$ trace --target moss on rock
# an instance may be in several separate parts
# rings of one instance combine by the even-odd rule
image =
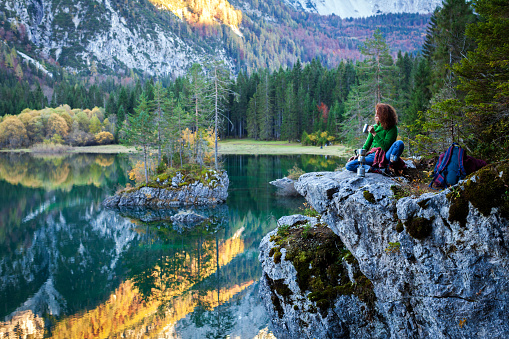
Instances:
[[[366,200],[371,203],[376,203],[376,200],[373,194],[367,190],[363,192],[363,195]]]
[[[342,243],[340,238],[335,234],[324,224],[320,223],[311,228],[300,225],[294,225],[290,227],[285,227],[272,237],[271,241],[276,242],[277,247],[270,250],[269,255],[273,255],[276,263],[276,255],[283,248],[287,249],[285,260],[290,260],[297,272],[297,284],[302,292],[309,291],[308,300],[315,302],[322,316],[326,316],[335,299],[340,295],[355,295],[367,304],[374,311],[374,303],[376,299],[371,282],[357,269],[354,275],[355,284],[350,281],[344,261],[354,265],[358,265],[355,259]],[[306,237],[302,236],[305,231]]]
[[[432,225],[434,218],[430,220],[425,218],[419,217],[408,219],[404,224],[409,235],[418,240],[422,240],[431,235],[432,231]]]
[[[468,204],[469,202],[482,214],[487,217],[491,214],[492,208],[499,208],[503,218],[509,219],[509,160],[507,160],[486,166],[468,177],[463,185],[463,189],[453,191],[447,195],[448,199],[452,202],[449,212],[449,222],[458,221],[463,227],[466,226],[466,221],[469,211]]]

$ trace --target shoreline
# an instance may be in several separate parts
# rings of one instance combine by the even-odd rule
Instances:
[[[250,139],[228,139],[219,141],[218,145],[219,151],[219,155],[228,155],[232,154],[245,155],[297,155],[301,154],[318,155],[326,155],[330,156],[347,157],[349,153],[349,148],[343,145],[324,146],[322,149],[318,146],[303,146],[299,143],[290,143],[283,141],[257,141]],[[29,149],[1,149],[0,153],[30,153],[43,155],[66,154],[80,154],[84,153],[99,154],[121,154],[136,153],[135,147],[127,147],[117,144],[115,145],[85,146],[79,147],[75,147],[68,151],[43,153],[41,152],[33,152]]]

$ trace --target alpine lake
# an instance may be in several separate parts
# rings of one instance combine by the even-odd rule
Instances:
[[[163,210],[137,209],[124,210],[103,208],[100,202],[130,181],[127,173],[135,163],[128,155],[78,154],[48,156],[0,152],[0,337],[41,338],[273,338],[267,328],[269,320],[258,295],[258,282],[262,273],[258,257],[258,246],[263,236],[276,227],[276,222],[281,216],[302,213],[305,201],[302,197],[292,198],[278,196],[270,181],[284,177],[294,165],[306,172],[333,171],[347,159],[330,156],[301,155],[297,156],[228,155],[221,158],[223,168],[228,172],[230,182],[227,203],[214,207],[195,211],[214,215],[214,222],[191,227],[171,224],[168,217],[180,210],[194,210],[194,206]]]

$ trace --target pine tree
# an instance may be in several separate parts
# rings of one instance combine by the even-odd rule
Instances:
[[[465,0],[445,0],[442,7],[434,12],[426,38],[424,46],[424,55],[428,58],[432,73],[431,84],[432,94],[435,95],[445,86],[450,88],[454,88],[456,84],[456,80],[454,76],[452,66],[463,58],[469,51],[473,49],[475,44],[473,40],[465,35],[466,27],[470,24],[475,22],[476,18],[470,3]]]
[[[260,129],[258,123],[259,125],[259,120],[257,115],[259,110],[258,106],[260,105],[259,100],[259,96],[255,93],[249,101],[248,106],[246,113],[247,133],[249,138],[252,138],[258,141]]]
[[[359,90],[365,95],[372,96],[374,104],[382,102],[391,103],[394,97],[394,80],[392,76],[395,69],[393,60],[389,52],[389,48],[380,30],[378,28],[373,34],[373,38],[367,40],[361,50],[362,54],[366,56],[365,62],[359,64],[357,72],[359,78],[360,86]]]
[[[199,128],[207,126],[208,124],[206,117],[210,112],[210,95],[208,85],[201,65],[194,63],[188,73],[186,85],[187,99],[186,105],[193,115],[194,119],[193,130],[197,132]]]
[[[413,136],[422,130],[422,126],[419,123],[419,112],[425,112],[429,107],[431,97],[430,86],[430,72],[428,60],[422,57],[420,57],[415,60],[415,65],[412,74],[412,82],[411,80],[412,87],[410,97],[410,105],[408,108],[407,113],[403,116],[402,121],[404,125],[408,126],[410,134],[409,136]]]
[[[228,96],[231,92],[231,83],[229,71],[225,66],[223,62],[216,61],[210,65],[209,75],[210,73],[210,81],[213,87],[212,93],[214,112],[214,149],[215,169],[218,170],[218,140],[220,120],[227,116],[224,115],[224,106]]]
[[[488,159],[505,159],[509,153],[509,100],[509,34],[509,4],[502,0],[476,0],[474,4],[475,9],[482,19],[477,23],[468,27],[466,34],[470,39],[475,39],[477,46],[475,50],[468,53],[466,58],[462,59],[454,68],[459,76],[459,88],[466,92],[466,117],[468,124],[469,138],[468,142],[472,150],[481,157]]]
[[[157,134],[154,130],[154,121],[153,116],[149,110],[149,103],[144,93],[143,92],[140,98],[140,103],[135,110],[136,114],[128,114],[127,120],[124,124],[122,131],[123,132],[122,143],[129,145],[134,145],[138,151],[142,151],[144,158],[145,180],[148,184],[148,158],[150,147],[156,143]]]
[[[152,104],[154,111],[154,120],[157,133],[157,140],[156,142],[158,150],[158,164],[161,164],[163,143],[164,143],[163,130],[166,127],[164,119],[166,106],[165,103],[167,103],[165,96],[166,92],[163,88],[161,82],[158,81],[154,87],[154,99]]]
[[[378,30],[374,32],[373,39],[368,39],[362,49],[362,53],[367,56],[366,60],[357,64],[356,72],[358,76],[358,85],[352,88],[345,103],[345,115],[344,120],[341,126],[341,137],[348,143],[359,145],[360,141],[364,139],[364,135],[361,135],[362,124],[373,123],[374,109],[377,103],[381,102],[392,103],[395,93],[394,78],[393,74],[395,67],[387,45],[380,31]]]
[[[273,138],[274,121],[273,118],[273,109],[271,93],[268,71],[266,71],[262,76],[262,81],[259,83],[256,94],[258,103],[257,108],[256,117],[258,121],[259,131],[259,135],[260,139],[265,140],[269,140]]]

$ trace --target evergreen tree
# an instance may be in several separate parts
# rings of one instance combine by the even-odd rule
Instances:
[[[163,132],[164,128],[167,128],[164,117],[168,115],[164,112],[170,107],[167,106],[168,102],[165,96],[166,92],[163,88],[161,82],[158,81],[154,87],[154,98],[153,102],[154,116],[154,121],[156,126],[157,136],[157,140],[156,142],[158,150],[158,164],[162,163],[161,162],[162,156],[162,150],[164,141]]]
[[[505,159],[509,153],[509,100],[509,34],[509,2],[502,0],[475,0],[474,4],[475,10],[483,18],[479,22],[468,27],[466,34],[470,39],[475,39],[477,46],[475,50],[468,53],[466,58],[462,59],[454,68],[459,76],[460,89],[466,92],[466,114],[469,135],[468,142],[474,153],[486,159]]]
[[[111,93],[108,98],[105,109],[107,117],[111,115],[116,115],[118,111],[118,107],[116,102],[115,97],[113,93]],[[53,105],[52,103],[52,107],[54,107]]]
[[[210,95],[208,85],[201,65],[194,63],[188,73],[186,85],[187,102],[187,106],[194,117],[193,130],[197,132],[200,127],[204,127],[208,125],[207,116],[211,111],[210,106]]]
[[[359,64],[357,72],[359,78],[360,86],[359,90],[363,95],[372,96],[372,100],[373,104],[382,102],[391,103],[394,97],[394,77],[392,76],[395,69],[393,60],[389,52],[389,48],[380,30],[378,28],[373,34],[373,38],[367,40],[361,50],[362,54],[366,56],[365,62]]]
[[[395,69],[392,58],[389,53],[388,47],[381,33],[378,30],[374,32],[373,39],[368,39],[362,49],[362,53],[367,56],[366,60],[357,64],[358,85],[351,90],[345,103],[345,118],[342,124],[341,130],[341,135],[346,142],[358,145],[360,140],[364,140],[364,135],[360,135],[363,124],[368,123],[372,125],[375,105],[380,102],[392,103],[394,96],[394,78],[393,73]]]
[[[428,59],[421,57],[415,59],[415,66],[412,75],[412,82],[411,80],[412,87],[410,97],[410,104],[406,113],[401,119],[409,134],[408,137],[413,137],[416,133],[420,133],[422,131],[422,127],[419,122],[419,112],[425,112],[429,107],[431,97],[430,86],[430,72]]]
[[[257,97],[258,104],[256,108],[256,118],[258,121],[259,131],[259,135],[260,139],[265,140],[269,140],[273,138],[274,134],[274,130],[273,109],[271,93],[269,79],[268,70],[260,77],[262,78],[257,88],[257,92],[255,94]]]
[[[124,125],[123,130],[124,134],[123,143],[129,145],[134,145],[137,150],[142,150],[144,158],[145,182],[148,183],[149,178],[148,169],[148,157],[150,148],[156,140],[156,135],[153,126],[154,122],[150,114],[142,109],[136,114],[129,114],[127,121]]]
[[[469,1],[464,0],[445,0],[440,8],[435,11],[431,19],[424,45],[424,54],[430,63],[432,75],[431,80],[431,89],[433,95],[439,93],[444,86],[454,88],[456,84],[456,80],[454,76],[452,66],[459,61],[466,55],[468,51],[472,50],[475,44],[473,40],[465,35],[466,27],[470,24],[475,22],[476,19]]]
[[[260,132],[258,114],[259,109],[258,107],[260,104],[259,99],[260,95],[255,93],[249,101],[248,106],[246,113],[247,133],[248,137],[257,140],[259,139]]]

